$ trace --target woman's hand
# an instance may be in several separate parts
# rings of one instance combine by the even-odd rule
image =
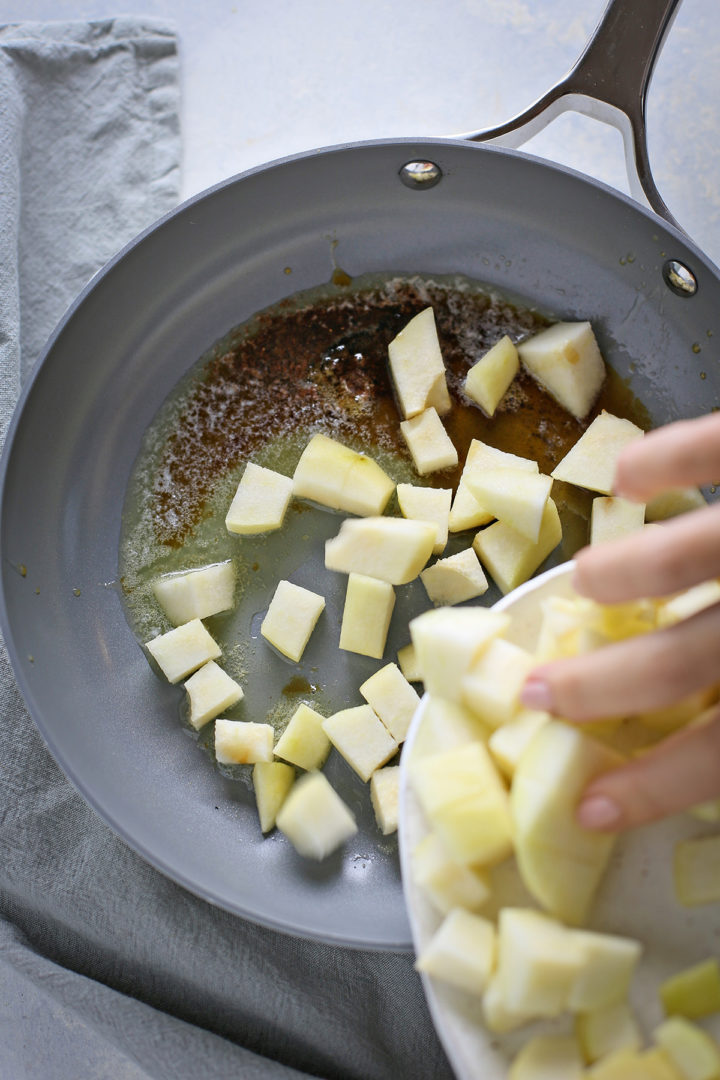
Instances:
[[[720,607],[719,603],[674,626],[612,645],[582,656],[557,661],[535,668],[526,682],[522,698],[524,704],[578,721],[625,715],[669,705],[693,692],[720,683]],[[720,796],[720,707],[707,724],[678,732],[640,758],[598,778],[588,787],[578,809],[578,819],[585,827],[614,831],[646,823]],[[643,530],[616,541],[583,550],[576,558],[575,588],[581,594],[601,603],[619,603],[643,597],[663,596],[720,576],[720,503],[674,519],[657,529]],[[720,477],[720,413],[696,420],[679,422],[653,432],[627,447],[618,461],[614,494],[642,502],[669,488],[711,483]]]

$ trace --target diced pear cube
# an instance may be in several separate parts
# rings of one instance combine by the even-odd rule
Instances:
[[[578,419],[582,419],[588,414],[598,395],[606,375],[606,369],[590,322],[560,322],[518,344],[518,353],[523,364],[530,373],[559,403]]]
[[[597,496],[592,503],[590,530],[590,545],[612,541],[642,528],[645,520],[645,504],[618,497],[606,496]]]
[[[621,756],[576,729],[560,721],[552,720],[538,731],[519,762],[514,775],[511,795],[516,855],[521,876],[530,892],[548,911],[570,924],[584,921],[608,862],[615,840],[613,834],[592,832],[581,827],[575,819],[576,807],[587,784],[596,776],[622,763]]]
[[[699,1027],[680,1017],[673,1017],[660,1024],[653,1033],[654,1039],[670,1058],[685,1080],[720,1080],[720,1050],[709,1034]]]
[[[644,1051],[638,1055],[641,1080],[685,1080],[684,1076],[678,1069],[670,1056],[661,1047],[654,1047]]]
[[[585,952],[586,958],[582,971],[573,986],[568,1001],[568,1007],[571,1011],[589,1013],[612,1005],[627,998],[631,981],[642,951],[642,945],[633,939],[585,930],[572,931]]]
[[[688,812],[697,820],[713,824],[720,822],[720,800],[711,800],[698,804],[692,807]]]
[[[306,704],[302,702],[294,713],[276,745],[274,751],[275,756],[308,771],[320,768],[324,763],[330,750],[331,744],[322,727],[325,718]]]
[[[558,1016],[566,1009],[570,991],[580,972],[584,961],[584,950],[562,924],[535,910],[506,907],[500,911],[498,929],[498,976],[503,998],[511,1011],[535,1018],[550,1018]]]
[[[460,608],[444,607],[425,612],[410,622],[410,631],[426,690],[432,695],[459,703],[462,699],[461,680],[490,641],[504,632],[509,624],[509,617],[485,608]]]
[[[397,743],[404,742],[413,716],[420,703],[420,697],[394,663],[389,663],[376,672],[359,687],[360,693],[379,717]]]
[[[475,995],[482,995],[495,965],[496,951],[496,933],[493,923],[479,915],[457,908],[449,913],[420,954],[415,964],[416,969]]]
[[[469,548],[439,561],[422,571],[420,576],[429,598],[435,605],[448,606],[476,598],[484,594],[489,586],[479,561],[473,549]]]
[[[480,504],[470,489],[469,481],[472,476],[481,475],[486,469],[497,468],[512,468],[536,473],[540,470],[536,461],[499,450],[478,440],[472,439],[450,512],[449,527],[450,532],[458,532],[488,524],[493,518],[493,514]]]
[[[509,468],[486,469],[482,474],[469,474],[468,485],[480,504],[502,522],[516,530],[533,543],[538,543],[544,513],[553,483],[552,478],[543,474]]]
[[[236,721],[218,717],[215,721],[215,757],[220,764],[254,764],[258,762],[271,762],[273,757],[274,728],[268,724],[245,721]]]
[[[435,408],[428,408],[423,412],[407,420],[401,422],[400,429],[410,452],[417,472],[422,475],[447,468],[455,467],[458,463],[458,454]]]
[[[488,416],[493,416],[496,409],[517,374],[519,367],[519,357],[517,349],[509,337],[505,335],[476,363],[471,367],[466,376],[464,387],[465,393],[480,406]]]
[[[662,521],[680,514],[703,508],[707,503],[700,489],[693,487],[674,489],[660,493],[649,500],[646,507],[646,521],[651,522]]]
[[[293,491],[293,480],[272,470],[248,462],[226,516],[225,523],[229,532],[240,535],[252,535],[277,530],[282,526]]]
[[[323,729],[332,743],[363,781],[367,782],[374,771],[387,763],[397,750],[397,743],[368,704],[339,711],[323,721]]]
[[[523,1047],[512,1061],[508,1075],[508,1080],[583,1080],[583,1061],[577,1041],[574,1037],[561,1035],[538,1035],[530,1039]]]
[[[394,490],[395,484],[375,461],[324,435],[318,433],[310,441],[301,456],[293,476],[293,492],[295,496],[307,498],[324,506],[362,516],[369,516],[382,514]]]
[[[645,1054],[630,1050],[621,1050],[602,1059],[587,1069],[585,1075],[588,1080],[656,1080],[657,1074],[656,1068],[650,1063],[648,1068],[645,1068]]]
[[[195,618],[147,642],[146,647],[170,683],[176,683],[185,678],[208,661],[218,659],[222,653],[220,648],[199,619]]]
[[[438,338],[433,309],[428,307],[412,318],[388,346],[390,370],[402,416],[409,419],[431,406],[441,415],[449,411],[451,404],[446,382],[445,367]]]
[[[261,829],[263,833],[270,831],[275,825],[277,815],[287,796],[295,780],[295,771],[293,767],[282,762],[268,761],[263,761],[255,764],[253,768],[253,784]]]
[[[209,661],[196,671],[185,683],[185,689],[188,694],[190,710],[189,723],[197,730],[229,708],[244,697],[242,688],[224,671],[213,661]]]
[[[277,816],[276,823],[279,830],[290,840],[297,852],[303,856],[320,860],[328,856],[357,832],[356,819],[322,772],[310,772],[298,779],[283,804]]]
[[[383,835],[389,835],[397,831],[398,825],[399,803],[399,766],[386,766],[375,771],[372,775],[370,781],[370,791],[371,801],[378,826]]]
[[[642,430],[630,421],[603,411],[592,422],[583,434],[552,472],[552,478],[607,495],[612,493],[617,462],[622,450],[632,442],[643,436]]]
[[[496,638],[489,643],[462,680],[462,695],[464,704],[469,708],[491,729],[495,729],[513,719],[519,710],[519,697],[528,674],[537,663],[533,654],[513,643],[502,638]]]
[[[327,541],[325,547],[325,568],[345,573],[356,573],[380,579],[394,585],[406,584],[416,578],[431,555],[436,537],[436,528],[427,522],[387,517],[370,517],[344,521],[337,536]]]
[[[286,580],[281,580],[278,584],[260,628],[261,635],[283,654],[295,662],[299,661],[320,615],[325,607],[325,599],[320,595]]]
[[[504,998],[501,984],[496,971],[491,977],[482,1001],[482,1014],[485,1025],[489,1031],[498,1034],[505,1034],[525,1025],[535,1018],[510,1008]]]
[[[699,1019],[720,1010],[720,969],[717,959],[711,958],[682,971],[666,980],[660,987],[660,998],[667,1015],[677,1015],[692,1019]]]
[[[473,547],[484,566],[489,572],[504,595],[529,579],[562,539],[562,527],[556,507],[552,499],[548,499],[543,514],[538,542],[533,543],[516,530],[499,521],[478,532],[473,543]]]
[[[622,1051],[639,1051],[643,1042],[640,1028],[626,1000],[621,1000],[592,1011],[580,1013],[576,1021],[576,1030],[586,1061],[592,1063]]]
[[[433,548],[433,554],[439,554],[445,549],[447,542],[450,510],[452,498],[452,489],[424,487],[410,484],[398,484],[396,489],[400,510],[404,517],[434,524],[437,529],[436,541]]]
[[[404,677],[410,682],[422,682],[422,676],[418,666],[416,651],[414,646],[411,642],[398,650],[397,657],[398,665]]]
[[[382,659],[395,600],[395,594],[392,585],[379,579],[356,573],[349,573],[339,644],[341,649],[378,659]]]
[[[710,605],[720,602],[720,581],[714,579],[682,591],[661,603],[658,610],[658,626],[664,626],[671,625],[703,610]]]
[[[705,711],[715,700],[715,692],[714,688],[696,691],[681,700],[670,705],[639,714],[637,718],[647,728],[665,733],[671,732],[687,725],[700,718]]]
[[[197,569],[163,575],[153,583],[153,592],[173,625],[177,626],[195,619],[203,619],[230,609],[233,605],[235,585],[235,569],[231,561],[227,560]]]
[[[430,831],[413,851],[411,863],[413,879],[439,911],[446,915],[454,908],[461,907],[469,911],[477,911],[485,905],[490,897],[490,885],[487,873],[475,867],[465,865],[450,857],[436,833]]]
[[[511,780],[521,758],[537,731],[549,721],[550,713],[527,709],[521,709],[513,719],[494,730],[488,741],[488,746],[496,762],[505,776]]]
[[[488,730],[476,716],[463,706],[429,694],[426,698],[421,723],[414,740],[412,755],[409,762],[409,770],[411,774],[416,761],[435,755],[442,751],[469,745],[474,742],[487,742]]]

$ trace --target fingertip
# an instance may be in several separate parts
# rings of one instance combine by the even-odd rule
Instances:
[[[603,794],[593,794],[583,799],[577,809],[577,821],[584,828],[595,831],[614,831],[621,827],[623,817],[622,809],[616,801]]]
[[[531,709],[552,712],[552,691],[549,683],[541,671],[536,671],[529,675],[524,685],[520,696],[522,704]]]

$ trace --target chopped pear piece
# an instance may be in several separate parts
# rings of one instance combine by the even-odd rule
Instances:
[[[464,704],[474,712],[487,726],[493,730],[513,719],[519,709],[519,697],[528,674],[537,663],[533,655],[519,646],[502,638],[497,638],[491,641],[462,680],[462,696]]]
[[[685,1080],[720,1080],[720,1050],[709,1034],[699,1027],[680,1017],[672,1017],[658,1026],[653,1033],[654,1039],[670,1058]]]
[[[163,575],[153,583],[153,592],[173,625],[178,626],[195,619],[204,619],[233,607],[235,583],[235,568],[230,560],[196,569]]]
[[[491,977],[482,1000],[482,1014],[485,1025],[490,1032],[501,1034],[505,1034],[525,1025],[534,1018],[523,1013],[510,1008],[504,998],[497,970]]]
[[[494,516],[478,502],[469,487],[469,478],[474,475],[482,475],[485,469],[494,468],[511,468],[539,472],[539,467],[536,461],[499,450],[478,440],[472,439],[450,512],[449,525],[450,532],[458,532],[488,524]]]
[[[372,775],[370,781],[370,791],[371,801],[378,826],[383,835],[389,835],[397,831],[399,810],[399,766],[386,766],[375,771]]]
[[[359,687],[360,693],[379,717],[394,739],[399,743],[404,742],[413,716],[420,703],[420,697],[394,663],[389,663],[377,671]]]
[[[658,611],[658,626],[669,625],[695,614],[713,604],[720,602],[720,581],[714,579],[689,588],[666,600],[660,604]]]
[[[576,1030],[586,1061],[592,1063],[623,1051],[639,1051],[642,1046],[642,1035],[636,1019],[626,1001],[620,1000],[601,1008],[578,1015],[576,1022]]]
[[[410,452],[417,472],[422,475],[447,468],[455,467],[458,463],[457,451],[445,429],[435,408],[429,408],[421,413],[400,423],[400,429]]]
[[[644,1051],[638,1055],[638,1059],[640,1070],[640,1080],[686,1080],[665,1050],[658,1047],[654,1047]]]
[[[552,720],[538,731],[520,761],[514,774],[511,797],[516,855],[521,875],[529,891],[548,911],[569,923],[580,923],[585,919],[616,840],[612,834],[592,832],[581,827],[575,819],[576,806],[587,784],[596,776],[622,763],[621,756],[562,721]]]
[[[218,659],[222,653],[220,648],[199,619],[195,618],[147,642],[146,647],[151,654],[169,682],[174,684],[185,678],[208,661]]]
[[[339,711],[323,721],[323,729],[334,746],[361,778],[365,782],[369,781],[373,772],[387,763],[397,750],[397,743],[368,704]]]
[[[268,761],[263,761],[255,764],[253,768],[253,784],[261,829],[263,833],[270,831],[275,825],[277,815],[287,796],[295,780],[295,771],[293,767],[282,762]]]
[[[436,525],[437,535],[432,554],[439,554],[445,549],[448,537],[449,518],[452,498],[452,489],[426,487],[409,484],[398,484],[396,489],[400,510],[404,517],[411,519],[425,521]]]
[[[490,885],[487,873],[476,868],[459,863],[449,855],[436,833],[429,832],[413,851],[411,864],[413,879],[440,912],[447,914],[454,908],[463,908],[469,911],[477,911],[485,905],[490,897]]]
[[[622,450],[632,442],[643,436],[642,430],[631,422],[603,410],[592,422],[583,434],[552,472],[552,478],[607,495],[612,493],[617,461]]]
[[[496,949],[496,932],[493,923],[479,915],[457,908],[449,912],[414,964],[416,969],[475,995],[482,995],[495,965]]]
[[[621,1050],[604,1058],[586,1070],[585,1077],[589,1080],[657,1080],[657,1070],[651,1063],[648,1068],[644,1067],[644,1054],[630,1050]]]
[[[228,532],[241,535],[252,535],[276,530],[282,526],[293,491],[293,480],[272,470],[248,462],[228,511],[225,522]]]
[[[645,727],[665,733],[674,731],[699,719],[710,705],[714,704],[716,695],[714,688],[696,691],[684,698],[670,705],[639,714],[637,718]]]
[[[694,510],[702,508],[707,505],[702,493],[698,488],[691,487],[670,490],[659,494],[650,499],[646,507],[646,521],[651,522],[661,521]]]
[[[527,709],[521,709],[514,718],[503,724],[491,733],[488,742],[488,746],[496,762],[505,776],[511,780],[521,758],[537,731],[550,720],[550,713]]]
[[[519,366],[519,357],[517,349],[509,337],[505,335],[478,361],[471,367],[466,376],[464,387],[465,393],[482,408],[487,415],[492,417],[498,405],[518,372]]]
[[[220,764],[252,764],[272,761],[273,753],[274,729],[268,724],[245,721],[236,721],[220,718],[215,720],[215,757]]]
[[[473,543],[473,547],[484,566],[489,572],[502,592],[506,594],[531,577],[545,559],[562,540],[562,528],[556,507],[552,499],[548,499],[543,514],[538,542],[534,543],[506,524],[499,521],[478,532]]]
[[[597,397],[606,375],[605,366],[590,322],[561,322],[549,327],[518,345],[518,353],[523,364],[530,373],[558,402],[578,419],[582,420],[589,412]]]
[[[382,514],[395,487],[394,483],[375,461],[363,454],[357,453],[341,443],[322,434],[317,434],[311,439],[300,458],[293,477],[293,494],[334,509],[363,516],[370,516]]]
[[[577,1041],[573,1036],[557,1035],[540,1035],[532,1038],[527,1042],[512,1061],[508,1075],[508,1080],[583,1080],[583,1062]]]
[[[404,677],[410,682],[422,682],[422,676],[418,666],[415,646],[411,642],[398,650],[397,657],[398,665]]]
[[[197,670],[185,683],[185,689],[188,694],[190,710],[189,719],[191,726],[198,730],[205,724],[242,699],[244,695],[241,687],[213,661],[209,661]]]
[[[432,695],[459,703],[462,698],[461,681],[490,640],[504,632],[509,624],[509,617],[485,608],[473,607],[459,609],[444,607],[425,612],[409,623],[411,636],[416,649],[418,663],[426,689]]]
[[[320,768],[324,763],[330,750],[331,744],[322,727],[325,718],[306,704],[302,702],[294,713],[274,749],[275,756],[308,771]]]
[[[582,969],[585,957],[583,948],[562,924],[535,910],[506,907],[500,910],[498,928],[498,977],[503,999],[511,1011],[533,1018],[550,1018],[558,1016],[566,1009],[570,992]]]
[[[299,661],[320,615],[325,607],[325,599],[320,595],[286,580],[281,580],[278,584],[259,631],[265,639],[287,657],[295,662]]]
[[[388,351],[391,374],[401,412],[404,418],[410,418],[432,406],[441,415],[449,411],[451,404],[446,382],[445,367],[438,338],[433,309],[428,307],[411,319],[408,323],[389,344]]]
[[[604,543],[622,537],[643,527],[645,515],[645,505],[623,498],[608,496],[597,496],[592,503],[590,530],[590,544]]]
[[[344,521],[337,536],[327,541],[325,547],[325,568],[345,573],[359,573],[385,581],[392,585],[406,584],[416,578],[431,555],[436,537],[436,528],[428,522],[386,517],[369,517],[361,519],[349,519]]]
[[[692,966],[667,979],[660,987],[660,998],[667,1015],[677,1015],[692,1019],[700,1019],[720,1010],[720,969],[717,959],[712,958]]]
[[[463,706],[439,697],[428,695],[425,701],[422,720],[414,741],[412,755],[409,764],[409,770],[412,774],[415,762],[443,751],[461,747],[477,741],[487,742],[488,731],[478,718]]]
[[[605,1008],[627,998],[631,981],[642,951],[642,945],[633,939],[585,930],[574,930],[574,935],[585,951],[586,959],[582,972],[573,986],[568,1001],[568,1008],[575,1012],[591,1012]]]
[[[709,801],[698,804],[690,808],[689,813],[697,820],[713,824],[720,822],[720,800],[709,800]]]
[[[468,485],[480,504],[493,514],[500,521],[516,530],[533,543],[538,543],[543,517],[553,482],[551,477],[538,473],[508,468],[486,469],[482,474],[469,474]]]
[[[391,618],[395,603],[395,595],[392,585],[379,579],[356,573],[349,573],[339,644],[341,649],[377,659],[382,659]]]
[[[321,860],[333,852],[357,832],[357,826],[352,813],[321,772],[310,772],[297,780],[276,817],[276,825],[290,841],[298,853],[306,857]]]
[[[443,606],[452,605],[476,598],[484,594],[489,586],[477,556],[472,548],[468,548],[444,559],[439,560],[434,564],[421,572],[420,577],[430,600],[436,605]]]

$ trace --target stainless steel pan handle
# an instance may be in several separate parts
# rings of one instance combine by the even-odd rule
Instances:
[[[526,110],[503,125],[461,135],[465,139],[516,148],[546,127],[552,120],[565,111],[575,111],[611,124],[619,130],[623,138],[628,176],[633,195],[669,222],[678,225],[655,185],[649,161],[646,126],[646,97],[654,65],[681,0],[610,0],[601,20],[585,50],[568,74]]]

